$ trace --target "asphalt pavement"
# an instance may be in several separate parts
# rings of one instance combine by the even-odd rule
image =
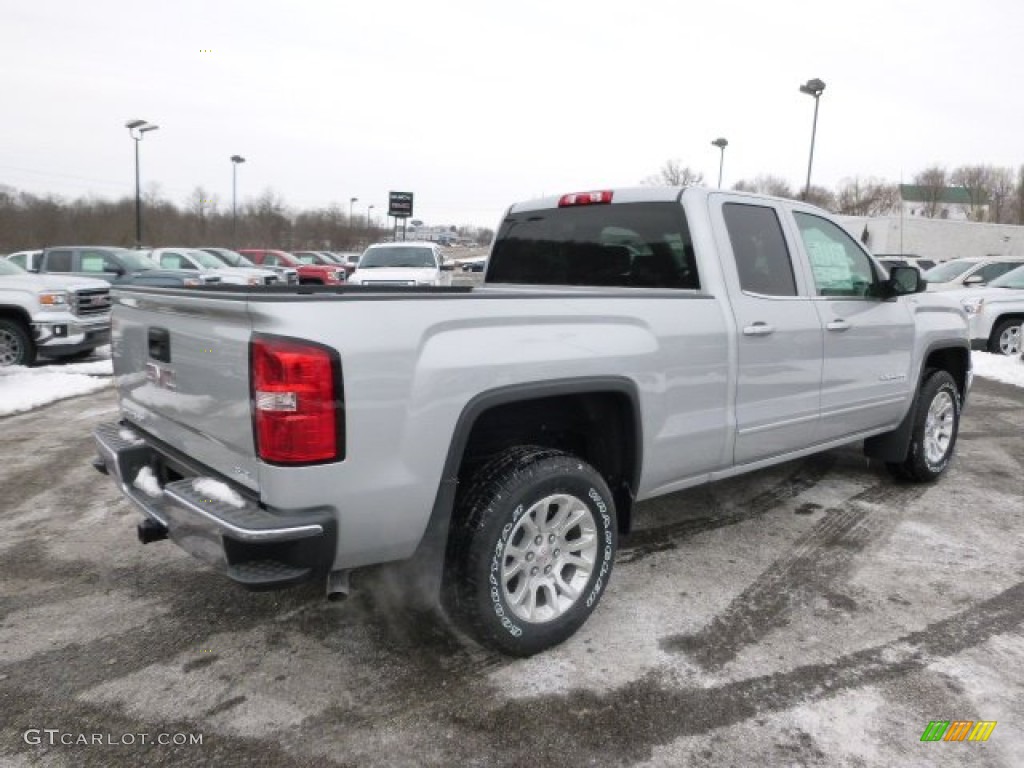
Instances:
[[[354,594],[343,603],[327,603],[320,584],[264,595],[244,592],[167,542],[143,547],[135,539],[136,512],[92,466],[91,427],[117,415],[112,390],[0,419],[0,766],[92,766],[567,766],[1024,766],[1024,391],[976,379],[952,469],[935,485],[897,484],[853,446],[641,504],[635,512],[637,530],[622,543],[612,580],[597,612],[572,640],[532,659],[514,660],[485,651],[449,630],[442,619],[403,607],[403,586],[387,568],[354,574]],[[920,741],[931,721],[996,721],[987,741]]]

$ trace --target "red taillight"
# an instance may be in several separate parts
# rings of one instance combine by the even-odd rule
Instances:
[[[257,336],[252,340],[250,357],[255,439],[258,457],[269,462],[283,464],[299,464],[335,461],[344,458],[343,409],[340,362],[335,352],[319,345],[293,340]]]
[[[558,207],[564,207],[598,204],[606,204],[612,202],[613,191],[609,190],[597,191],[567,194],[562,196],[559,200]]]

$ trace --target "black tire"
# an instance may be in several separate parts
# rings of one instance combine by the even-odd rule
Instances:
[[[448,607],[458,625],[483,644],[514,656],[530,656],[569,639],[595,609],[611,575],[617,544],[616,512],[610,491],[602,476],[582,460],[564,452],[535,446],[511,448],[479,469],[458,502],[447,551],[444,593]],[[557,524],[562,513],[573,522],[565,527]],[[509,599],[521,591],[523,599],[515,603]],[[560,497],[543,507],[540,503],[550,497]]]
[[[989,352],[1010,356],[1016,355],[1022,352],[1021,326],[1024,321],[1020,318],[1011,318],[999,322],[994,328],[989,343]]]
[[[16,365],[28,366],[35,362],[36,356],[36,349],[28,331],[23,324],[14,320],[0,318],[0,367]]]
[[[919,482],[933,482],[946,470],[953,456],[959,428],[961,401],[960,393],[952,376],[946,371],[937,370],[928,373],[920,388],[915,405],[915,415],[907,457],[903,462],[886,464],[889,472],[897,479]]]

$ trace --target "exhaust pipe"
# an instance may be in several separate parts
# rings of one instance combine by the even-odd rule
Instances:
[[[141,544],[147,544],[168,539],[168,530],[165,526],[150,518],[147,518],[138,524],[137,529],[138,538]]]
[[[329,572],[327,579],[327,600],[334,602],[343,600],[348,597],[350,590],[349,575],[350,571],[346,569]]]

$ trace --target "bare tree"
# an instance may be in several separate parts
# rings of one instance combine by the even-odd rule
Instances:
[[[968,198],[968,203],[962,207],[967,218],[972,221],[983,221],[985,217],[985,208],[987,204],[992,181],[992,166],[974,165],[957,167],[950,175],[950,180],[952,184],[965,190]]]
[[[1014,212],[1012,206],[1012,200],[1015,189],[1013,168],[1004,167],[991,167],[988,192],[989,210],[988,221],[995,223],[1021,223],[1014,219]]]
[[[770,174],[757,175],[753,180],[741,180],[734,185],[733,189],[737,191],[744,191],[786,198],[792,198],[796,197],[788,182],[781,178]]]
[[[876,216],[890,213],[899,209],[900,200],[898,187],[894,184],[872,177],[862,178],[854,177],[841,180],[836,196],[836,212],[845,215],[868,216]]]
[[[640,184],[652,186],[685,186],[704,183],[703,174],[695,171],[687,166],[683,166],[680,160],[670,158],[663,166],[658,173],[647,177],[642,180]]]
[[[914,176],[913,183],[920,188],[922,199],[922,215],[934,219],[939,213],[948,184],[948,177],[945,168],[936,165],[928,168]]]

